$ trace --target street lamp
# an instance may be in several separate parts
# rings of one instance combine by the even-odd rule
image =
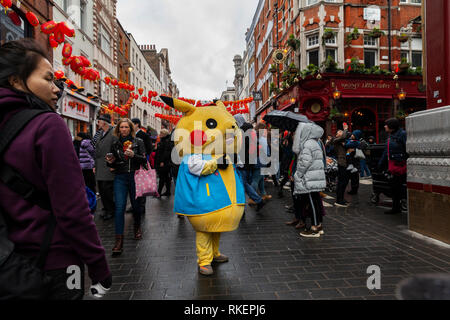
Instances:
[[[333,97],[335,100],[339,100],[341,97],[341,93],[336,87],[336,89],[333,93]]]
[[[405,93],[403,89],[403,87],[400,92],[398,94],[398,99],[401,101],[405,100],[407,95],[406,91]]]

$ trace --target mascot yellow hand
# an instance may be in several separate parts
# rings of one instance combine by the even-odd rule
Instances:
[[[206,275],[212,274],[211,261],[224,262],[229,259],[219,253],[219,246],[220,233],[236,230],[244,212],[245,200],[244,185],[228,155],[238,153],[241,147],[242,134],[235,120],[220,100],[214,106],[202,107],[196,107],[186,102],[161,95],[163,102],[186,114],[178,123],[174,133],[174,137],[177,153],[182,159],[178,173],[175,194],[174,210],[176,214],[187,216],[193,227],[197,232],[197,249],[199,272]]]

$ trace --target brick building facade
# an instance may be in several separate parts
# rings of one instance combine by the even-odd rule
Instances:
[[[23,1],[13,1],[13,6],[11,9],[15,11],[20,17],[22,21],[22,25],[19,27],[13,24],[3,9],[0,12],[0,43],[15,40],[22,38],[33,38],[40,42],[45,48],[48,48],[49,58],[51,62],[53,59],[53,50],[49,47],[48,36],[40,32],[38,28],[33,28],[28,22],[25,16],[28,11],[30,11],[34,13],[41,23],[49,21],[53,19],[53,3],[49,0],[25,0]]]

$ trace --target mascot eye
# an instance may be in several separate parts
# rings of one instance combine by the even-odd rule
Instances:
[[[213,129],[217,127],[217,121],[213,119],[209,119],[206,121],[206,125],[209,129]]]

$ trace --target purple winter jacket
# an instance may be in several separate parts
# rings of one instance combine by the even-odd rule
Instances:
[[[90,140],[86,139],[81,142],[79,157],[79,162],[82,169],[83,170],[93,169],[95,165],[95,161],[94,160],[93,155],[95,155],[95,151],[93,146]]]
[[[88,203],[85,190],[85,186],[79,162],[72,144],[70,133],[63,119],[56,113],[45,113],[34,118],[13,141],[6,150],[3,156],[4,162],[17,170],[26,179],[40,190],[46,190],[50,198],[52,210],[57,220],[57,224],[44,270],[53,270],[66,268],[71,265],[80,265],[84,263],[88,266],[88,273],[93,282],[103,281],[111,275],[107,262],[104,249],[101,243]],[[0,182],[0,207],[6,215],[10,240],[15,243],[16,251],[24,255],[37,256],[47,228],[50,212],[28,202]],[[5,122],[16,112],[30,107],[23,95],[5,88],[0,88],[0,114],[6,111],[6,115],[0,122],[0,129],[4,127]]]

